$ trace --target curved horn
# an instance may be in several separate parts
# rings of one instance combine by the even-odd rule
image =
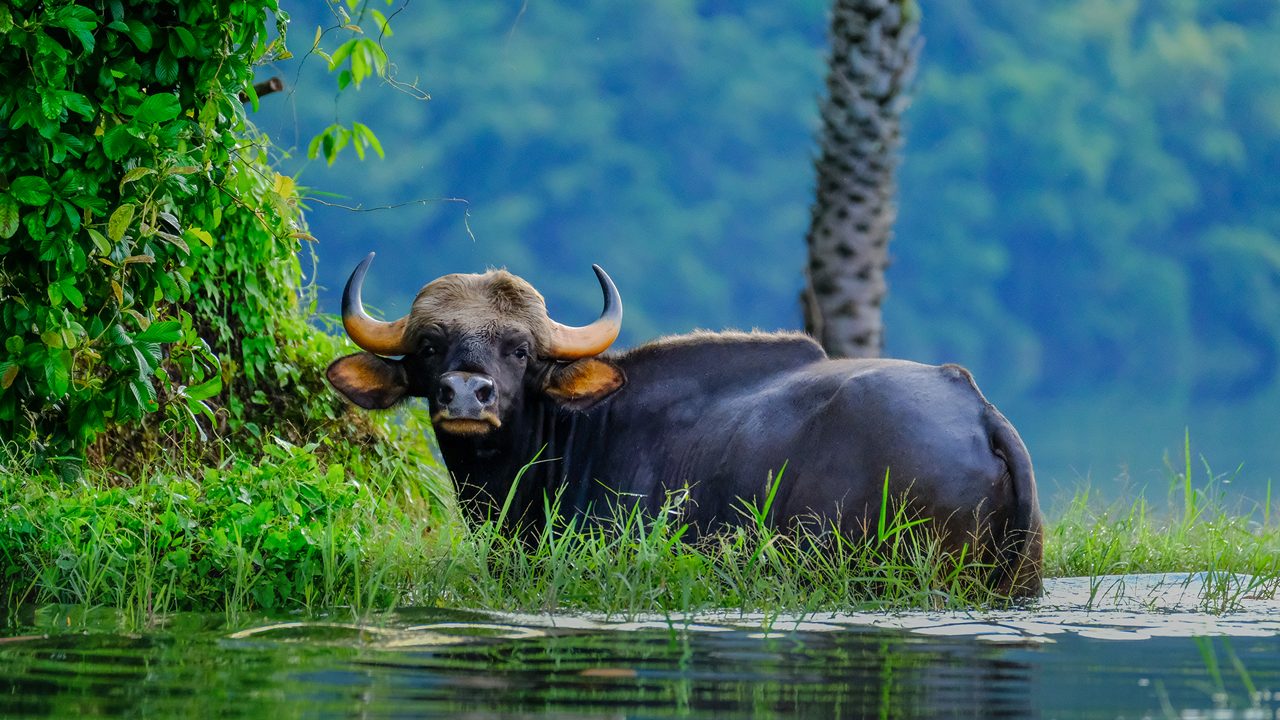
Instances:
[[[597,265],[592,266],[598,278],[604,295],[604,307],[600,317],[589,325],[581,327],[570,327],[551,320],[551,338],[547,356],[552,358],[569,360],[597,355],[605,350],[616,340],[621,328],[622,312],[622,304],[619,292],[610,277]]]
[[[352,273],[345,287],[342,302],[342,317],[344,328],[354,343],[364,350],[380,355],[403,355],[410,351],[404,336],[407,316],[393,322],[378,321],[366,314],[362,306],[361,289],[366,272],[376,253],[370,252]]]

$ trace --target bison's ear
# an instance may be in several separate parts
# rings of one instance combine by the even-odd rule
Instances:
[[[574,410],[585,410],[620,389],[626,382],[625,376],[620,368],[610,362],[593,357],[589,357],[565,364],[557,364],[551,371],[545,387],[546,393],[561,405]]]
[[[341,393],[357,405],[366,409],[388,409],[406,396],[408,392],[407,374],[400,362],[383,358],[368,352],[363,352],[340,358],[328,367],[326,374],[331,384]]]

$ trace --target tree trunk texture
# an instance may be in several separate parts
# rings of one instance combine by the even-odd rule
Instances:
[[[881,354],[885,340],[880,308],[886,293],[884,272],[889,263],[887,248],[896,216],[894,175],[901,142],[900,115],[909,103],[909,87],[913,78],[919,46],[919,14],[914,0],[835,0],[830,35],[832,45],[826,82],[827,94],[821,105],[820,155],[816,160],[817,187],[807,239],[809,257],[802,299],[806,329],[834,357],[875,357]]]

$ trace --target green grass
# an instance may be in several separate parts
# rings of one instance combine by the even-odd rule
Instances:
[[[418,600],[429,602],[446,599],[464,606],[520,611],[579,610],[626,616],[720,609],[773,612],[805,612],[841,608],[928,608],[968,606],[1000,600],[979,579],[986,569],[943,551],[926,530],[897,514],[879,528],[881,544],[852,543],[835,536],[787,535],[772,531],[765,522],[769,507],[743,506],[746,525],[692,542],[683,541],[689,529],[680,519],[685,496],[674,493],[656,517],[647,520],[634,510],[600,527],[579,527],[572,522],[543,533],[529,547],[500,531],[502,515],[469,531],[461,528],[437,554],[431,573],[440,584]],[[811,551],[820,542],[824,551]]]
[[[1089,576],[1141,573],[1205,572],[1207,609],[1222,611],[1231,609],[1241,597],[1249,595],[1273,597],[1280,588],[1280,527],[1269,482],[1260,502],[1231,499],[1225,487],[1232,477],[1217,475],[1204,461],[1199,482],[1187,440],[1179,466],[1169,468],[1167,489],[1151,500],[1146,491],[1134,499],[1101,500],[1088,485],[1078,491],[1049,522],[1046,537],[1046,575],[1050,577]],[[1233,577],[1239,575],[1252,576],[1242,584]]]
[[[517,611],[591,611],[623,616],[723,609],[776,614],[876,608],[925,609],[984,606],[1001,600],[980,582],[985,570],[966,557],[946,555],[924,526],[891,514],[876,528],[879,544],[777,534],[764,524],[769,507],[744,507],[746,526],[692,543],[685,541],[681,494],[672,494],[662,512],[646,521],[633,511],[602,527],[556,526],[526,545],[501,532],[502,516],[473,526],[462,523],[450,507],[443,472],[426,454],[422,430],[411,417],[394,454],[376,447],[338,448],[323,440],[301,446],[268,439],[258,457],[230,457],[212,467],[191,466],[179,451],[131,479],[98,470],[73,483],[34,472],[13,447],[0,450],[0,600],[7,610],[52,604],[117,607],[138,627],[179,610],[223,610],[230,615],[263,609],[314,612],[342,609],[358,617],[400,604]],[[1280,572],[1280,530],[1267,502],[1251,508],[1228,507],[1218,479],[1194,483],[1188,453],[1185,467],[1170,473],[1170,498],[1160,507],[1144,498],[1102,504],[1085,488],[1048,522],[1045,568],[1049,577],[1202,570],[1220,590],[1215,607],[1224,611],[1244,593],[1275,593]],[[1237,572],[1257,576],[1247,588],[1226,579]]]
[[[275,438],[264,441],[257,456],[231,456],[210,467],[187,462],[182,447],[131,478],[106,470],[90,470],[79,481],[64,481],[48,470],[37,472],[30,455],[0,444],[0,606],[11,611],[25,604],[103,605],[120,608],[140,626],[167,612],[181,610],[314,609],[340,605],[361,613],[396,601],[409,578],[392,576],[414,552],[427,528],[444,523],[448,513],[442,470],[404,439],[409,451],[392,454],[377,447],[336,447],[326,440],[297,446]]]

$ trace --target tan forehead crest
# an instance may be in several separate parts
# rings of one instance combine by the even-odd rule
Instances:
[[[476,328],[491,327],[496,323],[524,325],[542,341],[547,331],[547,319],[545,301],[539,292],[526,281],[504,270],[491,270],[482,274],[455,274],[443,276],[425,286],[414,301],[412,313],[415,329],[431,323],[444,323]]]

